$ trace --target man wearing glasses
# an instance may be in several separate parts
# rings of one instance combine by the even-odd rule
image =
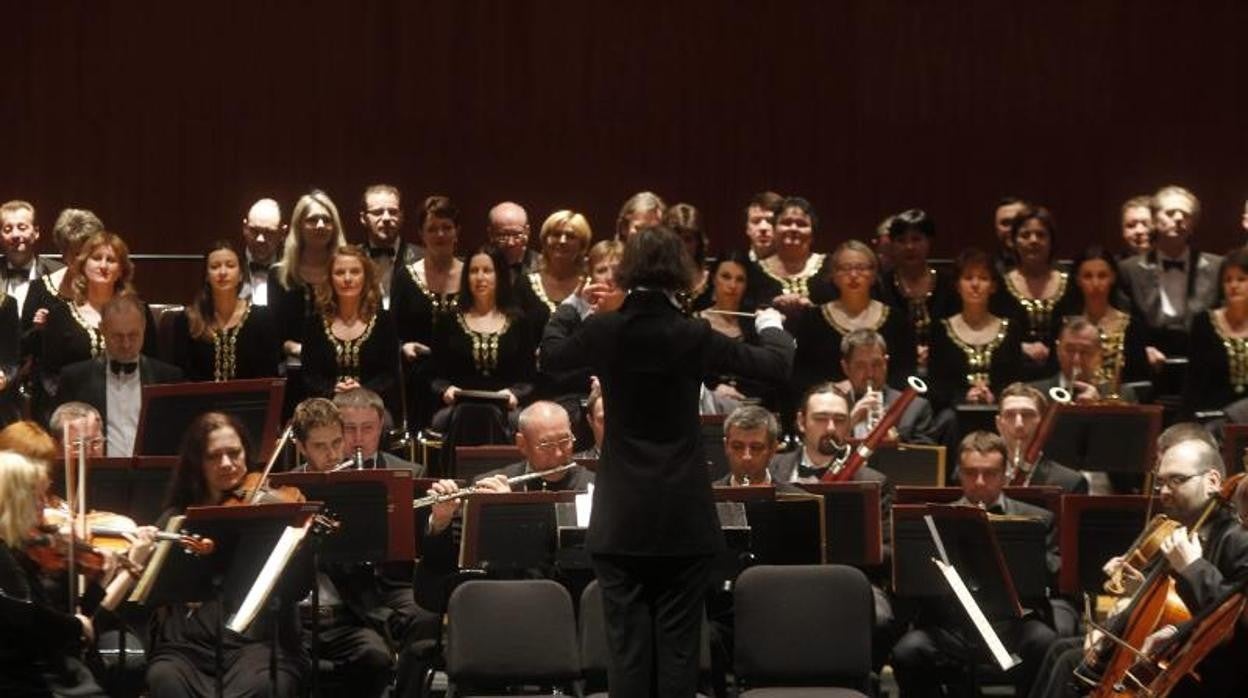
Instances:
[[[1200,425],[1182,422],[1165,430],[1157,441],[1160,458],[1154,482],[1164,514],[1183,525],[1162,543],[1158,564],[1163,557],[1180,598],[1194,617],[1222,599],[1248,572],[1248,531],[1239,525],[1230,507],[1218,505],[1195,534],[1191,529],[1221,489],[1226,476],[1224,464],[1215,444]],[[1086,652],[1083,637],[1056,642],[1041,668],[1032,696],[1074,696],[1086,691],[1082,680],[1096,679],[1085,667],[1077,679],[1073,673]],[[1128,593],[1134,594],[1148,570],[1137,570],[1121,557],[1114,557],[1103,567],[1108,576],[1121,572]],[[1210,668],[1200,686],[1200,695],[1228,695],[1216,685],[1217,668]],[[1107,627],[1121,632],[1125,614],[1119,614],[1106,621]]]
[[[84,402],[75,401],[62,404],[53,411],[49,423],[53,435],[65,449],[64,456],[67,460],[77,459],[78,441],[83,441],[85,446],[85,455],[89,458],[103,457],[105,441],[102,429],[102,422],[99,412],[92,406]]]
[[[286,233],[286,226],[281,220],[281,213],[279,204],[271,198],[265,198],[257,201],[252,205],[243,221],[243,235],[246,248],[247,273],[244,280],[241,296],[250,299],[254,305],[267,306],[268,296],[267,289],[269,278],[269,268],[279,260]]]
[[[491,243],[502,250],[511,270],[513,279],[521,275],[526,276],[535,270],[540,256],[537,252],[529,248],[530,227],[525,209],[513,202],[502,202],[493,207],[488,214],[487,231]]]
[[[538,401],[525,408],[519,415],[519,426],[516,436],[516,444],[525,459],[484,474],[477,479],[478,484],[489,479],[498,484],[494,491],[513,491],[506,483],[506,479],[530,473],[551,471],[571,461],[575,443],[568,415],[564,408],[554,402]],[[586,491],[594,476],[586,468],[575,468],[526,481],[516,486],[518,491]]]

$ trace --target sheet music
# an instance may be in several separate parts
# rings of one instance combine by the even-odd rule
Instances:
[[[1002,671],[1007,671],[1022,661],[1009,653],[981,610],[955,568],[933,557],[933,562],[939,569],[980,634]],[[938,536],[936,544],[940,545]]]
[[[226,624],[229,629],[240,634],[245,632],[263,607],[285,568],[307,534],[307,527],[286,527],[238,610]]]
[[[593,483],[589,483],[587,493],[576,494],[575,504],[577,519],[577,526],[581,528],[588,528],[591,518],[592,511]]]

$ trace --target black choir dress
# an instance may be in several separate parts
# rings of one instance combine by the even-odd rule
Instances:
[[[416,342],[428,347],[433,347],[435,328],[452,320],[457,310],[458,293],[437,294],[417,277],[414,262],[394,271],[392,285],[390,310],[394,319],[400,344]],[[429,357],[422,357],[404,367],[409,425],[418,429],[428,425],[431,416],[441,403],[429,398],[433,360]]]
[[[776,276],[766,269],[762,261],[755,262],[748,271],[747,294],[754,307],[770,307],[775,297],[784,294],[794,294],[808,299],[816,305],[830,301],[838,295],[830,280],[832,260],[830,255],[819,253],[812,253],[808,259],[805,267],[800,274],[786,278]]]
[[[1021,378],[1021,333],[1018,322],[1001,317],[1000,327],[992,339],[982,344],[970,344],[958,336],[950,326],[952,317],[932,323],[928,378],[931,391],[927,397],[937,409],[962,403],[972,383],[986,382],[994,395],[999,395],[1008,384]]]
[[[268,307],[273,317],[278,333],[279,344],[288,341],[303,342],[303,334],[307,327],[307,319],[316,313],[313,287],[301,282],[294,284],[289,289],[280,282],[282,264],[277,264],[270,267],[268,289]]]
[[[331,329],[332,320],[319,316],[310,317],[305,332],[302,357],[302,374],[307,396],[332,398],[336,383],[347,378],[354,378],[362,386],[380,394],[393,416],[398,406],[396,391],[399,355],[399,346],[395,328],[390,314],[385,309],[379,309],[359,338],[347,342],[333,335]]]
[[[535,368],[535,345],[532,331],[524,315],[509,318],[502,329],[495,333],[475,332],[469,328],[462,313],[456,313],[449,322],[440,324],[434,338],[432,394],[439,404],[446,389],[452,386],[462,389],[492,391],[509,389],[523,406],[533,393],[533,376]],[[434,428],[445,427],[450,417],[448,408],[442,407],[434,421]]]
[[[187,317],[184,313],[177,316],[174,328],[175,341],[173,362],[182,369],[187,379],[193,381],[222,381],[276,376],[281,356],[280,341],[277,337],[278,329],[269,308],[249,304],[239,324],[227,330],[213,330],[210,339],[198,339],[191,336]]]
[[[704,377],[704,384],[708,390],[713,390],[722,384],[729,384],[748,399],[755,400],[768,409],[775,411],[780,409],[779,400],[779,390],[776,384],[747,376],[725,373],[714,373]],[[724,335],[733,340],[753,346],[759,346],[759,336],[752,319],[741,317],[732,318],[741,330],[740,335],[735,337]]]
[[[793,383],[798,395],[811,386],[822,381],[839,381],[846,377],[841,365],[841,341],[853,329],[842,324],[833,312],[833,304],[829,302],[805,310],[798,318],[793,333],[797,341]],[[890,385],[904,385],[906,378],[914,373],[916,366],[916,353],[908,317],[877,301],[871,303],[883,306],[877,322],[873,329],[885,339],[889,354],[888,381]]]
[[[0,292],[0,367],[8,383],[0,394],[0,428],[20,418],[21,412],[19,397],[19,378],[18,374],[22,359],[22,342],[20,322],[18,315],[16,298]],[[39,284],[37,280],[31,287]]]
[[[930,344],[932,332],[938,322],[958,312],[959,300],[954,280],[948,275],[929,268],[928,272],[932,280],[931,289],[921,298],[910,298],[905,293],[898,275],[894,269],[884,273],[876,287],[876,298],[890,307],[896,312],[904,314],[908,317],[916,344]]]
[[[1035,299],[1028,297],[1024,289],[1018,287],[1007,273],[1002,284],[1003,290],[995,300],[993,313],[1004,316],[1020,323],[1022,342],[1042,342],[1050,349],[1046,362],[1036,363],[1024,357],[1022,361],[1023,380],[1031,381],[1046,378],[1057,372],[1056,342],[1064,320],[1059,309],[1070,306],[1072,294],[1077,293],[1077,287],[1072,283],[1069,273],[1059,270],[1060,279],[1057,293],[1049,299]]]
[[[1191,360],[1188,365],[1184,405],[1188,416],[1197,411],[1221,410],[1231,403],[1248,396],[1248,339],[1231,337],[1220,323],[1215,321],[1213,311],[1205,311],[1194,317],[1189,338]]]

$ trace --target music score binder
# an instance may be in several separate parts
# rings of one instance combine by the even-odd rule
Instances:
[[[274,486],[296,486],[310,500],[323,502],[327,512],[342,524],[339,530],[323,542],[319,554],[323,563],[410,561],[416,557],[416,536],[411,502],[415,496],[411,471],[406,469],[372,469],[335,472],[314,472],[282,473],[271,475],[270,480]]]
[[[227,381],[162,384],[142,387],[140,411],[135,440],[135,454],[150,456],[177,456],[184,434],[195,419],[206,412],[223,412],[238,418],[248,432],[259,461],[268,461],[278,436],[285,386],[285,379],[264,378]]]
[[[459,564],[461,568],[484,569],[488,571],[517,571],[543,568],[554,564],[558,542],[556,503],[575,502],[576,491],[542,491],[538,492],[480,493],[469,496],[464,506],[463,526]]]

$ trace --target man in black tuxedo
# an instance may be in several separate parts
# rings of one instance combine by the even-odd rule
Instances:
[[[240,297],[249,299],[253,305],[268,306],[270,267],[279,261],[287,232],[287,225],[282,222],[280,207],[276,200],[264,197],[252,205],[243,221],[242,230],[245,245],[246,267]]]
[[[13,297],[17,304],[17,316],[21,317],[27,293],[32,282],[63,267],[60,262],[39,257],[35,251],[40,235],[40,229],[36,222],[36,214],[34,206],[28,202],[20,200],[11,200],[0,205],[0,246],[4,253],[3,275],[4,285],[4,295]]]
[[[842,368],[847,378],[836,386],[844,393],[849,395],[852,405],[850,412],[850,434],[855,438],[864,438],[870,432],[869,417],[872,413],[881,414],[902,395],[900,391],[887,384],[889,355],[885,339],[877,332],[867,329],[850,331],[842,340]],[[916,397],[904,410],[898,424],[885,440],[919,444],[934,444],[938,442],[931,403],[922,397]]]
[[[1192,192],[1180,186],[1169,185],[1154,193],[1151,204],[1155,234],[1154,247],[1146,253],[1132,256],[1119,263],[1119,284],[1131,305],[1133,313],[1144,319],[1149,329],[1147,352],[1150,364],[1158,367],[1168,355],[1185,356],[1187,352],[1187,337],[1193,317],[1216,306],[1220,295],[1219,272],[1222,257],[1197,251],[1190,243],[1200,218],[1200,202]]]
[[[1042,416],[1048,408],[1048,401],[1040,391],[1032,386],[1017,382],[1006,386],[1000,397],[1000,408],[996,417],[997,432],[1005,440],[1008,450],[1007,463],[1013,466],[1016,462],[1026,473],[1023,485],[1047,485],[1061,487],[1066,494],[1088,494],[1089,482],[1077,471],[1060,464],[1042,453],[1036,464],[1029,463],[1022,457],[1037,431]]]
[[[1220,493],[1226,477],[1225,465],[1215,443],[1198,423],[1180,423],[1167,428],[1158,439],[1159,462],[1155,481],[1163,513],[1183,525],[1161,544],[1161,554],[1166,558],[1177,594],[1193,617],[1208,609],[1248,576],[1248,532],[1226,506],[1216,506],[1199,531],[1190,530],[1214,497]],[[1191,696],[1242,695],[1229,692],[1233,686],[1243,680],[1243,643],[1241,638],[1227,646],[1231,651],[1214,651],[1200,668],[1201,682],[1186,678],[1172,695]],[[1043,662],[1033,697],[1073,697],[1085,692],[1072,674],[1085,655],[1080,637],[1057,643]],[[1128,592],[1134,594],[1145,574],[1131,567],[1123,557],[1114,557],[1103,567],[1107,575],[1121,574]],[[1126,613],[1109,617],[1104,626],[1121,634]],[[1096,680],[1087,666],[1079,670],[1085,678]]]
[[[105,304],[101,311],[100,329],[104,339],[105,350],[101,356],[65,366],[61,371],[58,405],[73,401],[83,402],[95,408],[102,418],[107,442],[107,455],[114,457],[125,457],[134,455],[136,433],[141,405],[141,390],[144,385],[179,382],[184,379],[181,369],[141,354],[145,335],[147,315],[146,305],[134,294],[119,294]]]
[[[608,415],[594,493],[594,512],[586,541],[602,591],[611,659],[608,674],[611,694],[629,697],[694,695],[697,685],[699,634],[712,556],[724,547],[701,443],[698,404],[703,375],[727,373],[780,382],[790,377],[795,342],[782,328],[782,316],[772,308],[756,315],[759,345],[735,342],[683,313],[676,295],[693,287],[696,269],[680,237],[665,227],[644,228],[629,236],[616,279],[628,295],[617,311],[593,310],[609,290],[600,284],[563,302],[548,322],[541,346],[541,362],[546,370],[568,370],[588,365],[599,378]]]
[[[414,477],[423,477],[425,467],[379,449],[386,415],[384,402],[378,394],[366,388],[358,387],[336,394],[332,401],[339,411],[344,425],[344,452],[347,457],[354,457],[358,451],[361,469],[408,469]]]
[[[401,206],[401,194],[398,188],[389,184],[375,184],[368,187],[363,194],[360,222],[366,229],[367,236],[364,247],[377,268],[382,294],[383,306],[389,309],[395,269],[409,265],[424,257],[423,247],[403,241],[401,231],[404,216]]]
[[[593,473],[584,468],[577,468],[536,478],[512,487],[507,485],[506,480],[518,476],[549,471],[571,462],[575,441],[566,409],[551,401],[536,401],[520,412],[515,443],[525,459],[480,475],[476,481],[494,479],[499,486],[493,491],[587,491],[594,478]]]
[[[1100,380],[1099,375],[1102,363],[1102,349],[1100,332],[1097,326],[1082,316],[1075,316],[1067,320],[1060,331],[1056,345],[1059,371],[1050,377],[1027,383],[1047,396],[1052,388],[1058,387],[1068,391],[1075,403],[1091,403],[1110,397],[1114,387],[1107,381]],[[1131,385],[1120,385],[1118,389],[1117,399],[1134,404],[1139,399]]]
[[[946,601],[923,604],[912,629],[894,646],[892,664],[902,698],[941,695],[941,685],[962,674],[962,668],[969,662],[979,661],[978,634],[969,624],[962,608]],[[958,458],[963,496],[955,504],[981,507],[994,514],[1028,517],[1042,521],[1048,533],[1047,567],[1054,578],[1060,566],[1054,531],[1054,514],[1048,511],[1010,498],[1003,493],[1007,447],[1001,436],[985,431],[974,431],[964,437],[959,446]],[[1037,610],[1017,619],[993,620],[995,629],[1008,649],[1021,657],[1022,663],[1010,671],[1017,697],[1026,695],[1035,677],[1036,670],[1056,636],[1048,616],[1047,599],[1022,599],[1023,607]]]

